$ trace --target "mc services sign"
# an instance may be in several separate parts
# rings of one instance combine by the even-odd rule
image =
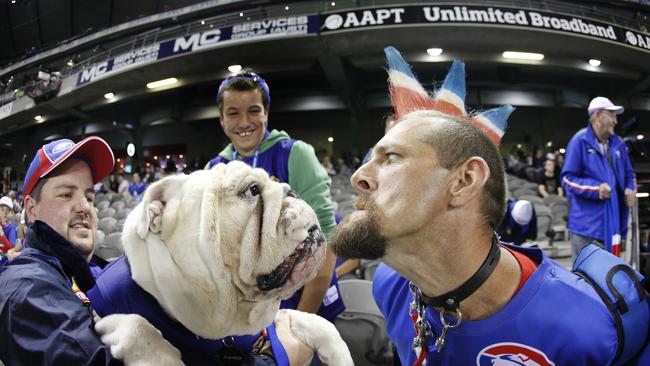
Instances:
[[[78,73],[76,86],[80,86],[107,76],[118,71],[123,71],[130,68],[141,65],[146,64],[158,59],[159,44],[156,44],[127,52],[98,63],[93,64]]]
[[[445,5],[441,6],[408,6],[365,9],[338,13],[326,14],[321,16],[321,33],[359,29],[368,27],[393,26],[408,24],[474,24],[522,27],[535,29],[556,31],[620,43],[642,50],[650,52],[650,36],[643,33],[588,19],[566,15],[530,10],[499,7],[475,6],[460,6]]]
[[[318,32],[320,24],[320,18],[316,15],[296,15],[248,22],[194,33],[158,43],[150,46],[116,56],[90,66],[78,73],[76,86],[81,86],[91,82],[128,69],[171,57],[215,48],[236,43],[262,40],[262,39],[305,35]]]
[[[314,15],[310,16],[304,15],[299,15],[246,22],[220,28],[177,38],[173,40],[166,41],[160,44],[159,59],[191,52],[204,50],[235,43],[243,41],[255,41],[271,37],[281,37],[305,35],[311,33],[317,33],[319,26],[319,17]]]

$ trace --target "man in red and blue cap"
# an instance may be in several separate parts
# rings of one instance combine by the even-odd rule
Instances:
[[[64,138],[42,146],[37,152],[27,171],[23,188],[26,216],[29,225],[26,236],[26,247],[21,254],[0,269],[0,339],[3,345],[0,349],[0,360],[9,365],[63,364],[70,365],[103,365],[121,363],[111,355],[110,348],[103,343],[94,331],[92,309],[84,292],[95,285],[88,264],[93,252],[97,225],[97,217],[93,204],[94,196],[93,185],[106,177],[113,168],[114,162],[113,152],[105,141],[97,137],[89,137],[77,143]]]

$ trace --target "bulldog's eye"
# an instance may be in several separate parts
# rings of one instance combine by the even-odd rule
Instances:
[[[249,187],[247,191],[247,194],[251,196],[256,196],[260,194],[260,189],[258,185],[256,184],[254,184]]]

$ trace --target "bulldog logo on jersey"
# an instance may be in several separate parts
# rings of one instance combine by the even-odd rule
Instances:
[[[484,348],[477,356],[477,366],[508,366],[512,365],[539,366],[555,366],[554,362],[550,361],[544,353],[534,348],[518,343],[505,342],[494,344]]]

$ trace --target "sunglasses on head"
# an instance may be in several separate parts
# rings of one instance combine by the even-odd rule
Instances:
[[[224,89],[228,85],[237,80],[246,79],[251,80],[259,85],[267,100],[270,106],[270,95],[269,88],[266,82],[262,77],[255,73],[250,71],[245,71],[234,75],[230,76],[225,79],[221,84],[218,90],[217,97],[217,101],[219,100]]]

